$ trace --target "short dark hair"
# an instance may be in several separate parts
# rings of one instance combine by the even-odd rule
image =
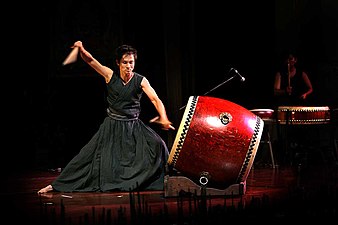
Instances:
[[[135,61],[137,58],[137,50],[133,47],[129,45],[123,44],[125,45],[122,45],[116,48],[116,50],[115,54],[116,60],[120,61],[122,59],[123,55],[127,54],[130,55],[134,55]]]

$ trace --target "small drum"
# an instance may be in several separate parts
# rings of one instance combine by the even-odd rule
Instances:
[[[200,179],[204,176],[208,177],[208,186],[222,189],[227,187],[232,184],[237,184],[245,182],[252,166],[261,137],[264,125],[263,120],[253,113],[243,107],[229,101],[217,98],[204,96],[191,96],[188,102],[168,159],[168,164],[187,177],[197,183],[202,183]]]
[[[251,109],[250,111],[257,115],[258,116],[265,121],[273,121],[274,119],[274,110],[272,109]]]
[[[279,124],[292,124],[296,125],[311,124],[326,124],[330,122],[330,110],[328,106],[314,107],[292,106],[279,106],[278,109],[277,119]]]

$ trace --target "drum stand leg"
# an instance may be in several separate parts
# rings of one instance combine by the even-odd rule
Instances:
[[[338,162],[338,146],[337,142],[338,144],[338,139],[335,139],[334,142],[335,153],[336,155],[335,154],[336,158],[336,162]]]
[[[264,140],[261,140],[260,144],[268,144],[270,156],[271,160],[272,168],[276,168],[276,167],[273,151],[271,140],[270,133],[269,129],[266,127],[264,127],[263,136]]]
[[[333,117],[331,121],[333,127],[332,130],[332,134],[334,143],[334,147],[336,159],[336,163],[338,163],[338,107],[337,109],[333,109],[331,112],[332,117]]]
[[[338,163],[338,136],[337,138],[338,134],[338,121],[332,121],[333,124],[331,124],[331,143],[333,143],[333,148],[334,152],[335,162]]]
[[[268,139],[267,142],[269,146],[270,155],[272,164],[273,169],[274,168],[276,168],[274,157],[272,147],[270,136],[270,132],[268,131],[267,130],[267,135]]]

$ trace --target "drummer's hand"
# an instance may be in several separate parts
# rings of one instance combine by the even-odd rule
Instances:
[[[76,41],[71,48],[79,47],[79,48],[83,47],[83,45],[81,41]]]
[[[164,120],[162,119],[158,116],[155,117],[148,122],[153,123],[155,123],[160,125],[162,127],[160,128],[164,130],[168,130],[170,129],[175,130],[175,129],[172,125],[172,123],[168,120]]]
[[[306,93],[300,96],[300,98],[304,100],[306,99],[307,95]]]

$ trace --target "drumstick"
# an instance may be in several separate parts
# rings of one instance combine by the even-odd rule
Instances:
[[[63,62],[62,65],[65,66],[65,65],[73,63],[77,61],[77,60],[79,49],[78,47],[74,47],[73,49],[67,57]]]
[[[165,125],[164,124],[160,122],[159,121],[159,116],[156,116],[156,117],[150,120],[149,122],[151,123],[155,123],[161,126]],[[173,130],[175,130],[175,128],[170,124],[169,123],[169,128]]]
[[[290,63],[288,63],[288,86],[289,90],[291,87],[290,74]],[[291,95],[291,92],[289,92],[289,95]]]

